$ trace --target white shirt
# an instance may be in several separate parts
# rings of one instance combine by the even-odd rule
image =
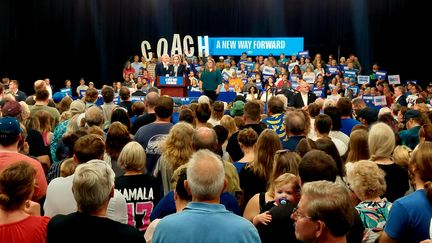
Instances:
[[[47,190],[46,197],[44,205],[45,216],[52,217],[59,214],[63,214],[66,215],[77,211],[77,204],[75,200],[74,196],[72,192],[72,186],[74,175],[66,177],[60,177],[56,178],[49,183]],[[106,214],[107,218],[117,221],[124,224],[127,224],[127,208],[126,201],[123,195],[117,190],[115,190],[113,198],[110,199]]]
[[[304,106],[307,106],[308,104],[308,93],[305,94],[301,93],[302,101],[303,99]]]

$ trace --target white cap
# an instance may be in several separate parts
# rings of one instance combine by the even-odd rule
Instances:
[[[220,56],[219,59],[224,59],[224,57],[222,56]]]

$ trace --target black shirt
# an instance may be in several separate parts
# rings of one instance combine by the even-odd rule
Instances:
[[[136,134],[136,133],[139,129],[139,128],[143,126],[151,123],[155,121],[156,119],[156,114],[154,113],[146,113],[136,118],[135,122],[132,126],[131,130],[131,134]]]
[[[240,131],[238,131],[232,135],[229,140],[226,149],[233,161],[239,161],[244,155],[241,149],[237,139],[238,137],[238,132]],[[247,124],[249,125],[245,125],[243,129],[247,128],[251,128],[257,132],[258,136],[260,135],[263,130],[264,130],[260,124]]]

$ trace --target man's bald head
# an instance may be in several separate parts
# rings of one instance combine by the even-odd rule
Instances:
[[[196,152],[203,149],[207,149],[211,151],[215,152],[217,148],[217,136],[215,131],[214,130],[207,127],[202,127],[195,131],[194,135],[193,136],[193,146]]]
[[[145,99],[146,105],[146,106],[151,108],[155,108],[157,104],[159,98],[159,94],[155,92],[149,92],[146,97]]]

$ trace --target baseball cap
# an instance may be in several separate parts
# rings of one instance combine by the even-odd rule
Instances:
[[[15,117],[2,117],[4,118],[0,118],[0,134],[17,134],[21,133],[21,130],[20,125],[18,121]]]
[[[225,57],[221,56],[218,58],[223,60],[224,58]]]
[[[370,107],[366,107],[358,112],[357,116],[366,120],[368,124],[371,124],[377,121],[378,115],[378,111],[375,109]]]
[[[409,110],[405,112],[404,116],[404,120],[407,121],[412,118],[419,118],[421,117],[421,113],[417,110]]]
[[[9,101],[4,104],[2,110],[3,116],[14,117],[16,117],[21,114],[22,110],[22,108],[18,101]]]
[[[60,92],[55,92],[52,97],[52,98],[55,103],[59,103],[66,95],[66,93]]]
[[[230,115],[233,116],[242,116],[244,113],[244,106],[246,104],[242,101],[239,100],[234,102],[232,107],[230,111]]]
[[[75,114],[83,113],[85,110],[85,103],[81,100],[76,100],[72,101],[72,102],[70,106],[70,111]]]

